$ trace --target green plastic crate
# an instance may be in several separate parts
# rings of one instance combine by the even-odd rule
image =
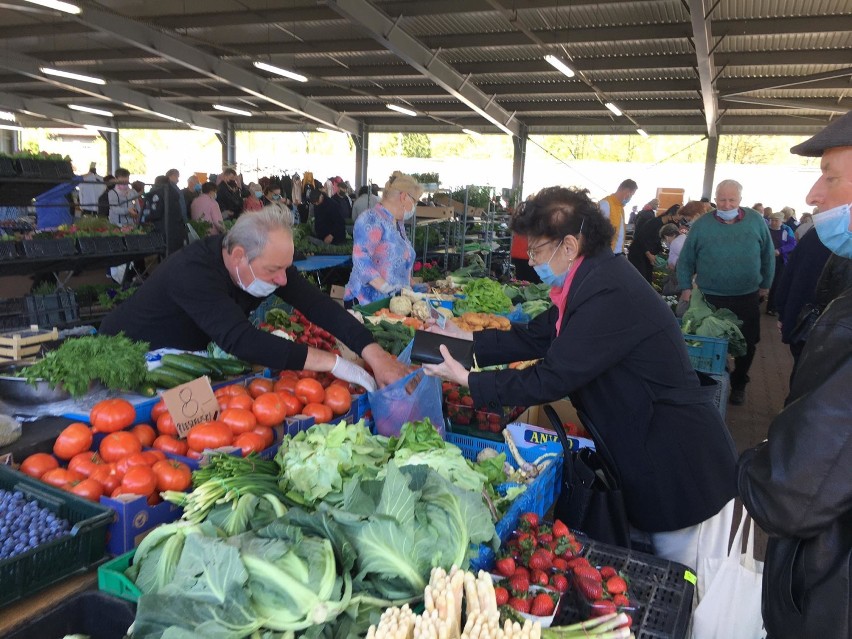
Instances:
[[[28,500],[35,500],[41,506],[68,520],[72,527],[70,534],[48,542],[20,555],[0,561],[0,607],[16,601],[78,572],[85,571],[102,557],[105,551],[107,527],[112,523],[114,514],[111,509],[80,498],[68,492],[57,489],[0,464],[0,488],[13,491],[21,491]]]
[[[136,585],[125,575],[125,571],[129,568],[137,550],[133,549],[128,552],[118,556],[102,565],[98,569],[98,586],[101,591],[131,602],[137,602],[142,593]]]
[[[389,308],[390,298],[384,298],[371,303],[363,305],[357,305],[353,306],[353,310],[357,311],[366,316],[373,315],[378,311],[384,308]]]

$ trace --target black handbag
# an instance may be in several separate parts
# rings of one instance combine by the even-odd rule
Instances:
[[[793,345],[806,342],[817,320],[820,316],[824,308],[822,305],[809,303],[803,306],[796,321],[796,325],[791,332],[789,338],[789,343]]]
[[[627,548],[631,547],[630,530],[624,498],[621,489],[621,483],[615,467],[593,425],[584,413],[577,411],[581,421],[596,442],[596,451],[588,448],[573,450],[555,410],[548,404],[542,407],[550,420],[564,449],[564,460],[561,492],[554,509],[554,516],[572,528],[583,533],[594,540]]]

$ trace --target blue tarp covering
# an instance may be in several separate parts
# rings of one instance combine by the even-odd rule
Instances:
[[[78,184],[83,180],[79,176],[69,181],[61,183],[35,198],[35,205],[37,217],[37,226],[38,230],[55,228],[62,225],[72,224],[73,220],[71,209],[72,205],[67,196],[75,190]]]

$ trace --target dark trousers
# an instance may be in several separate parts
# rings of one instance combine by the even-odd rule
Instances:
[[[768,294],[766,311],[777,311],[775,305],[775,301],[777,290],[782,278],[785,266],[784,259],[780,256],[776,256],[774,278]]]
[[[653,280],[653,268],[643,251],[640,253],[638,247],[635,252],[628,253],[628,260],[650,284]]]
[[[744,389],[749,380],[748,373],[756,351],[756,345],[760,340],[760,300],[758,291],[750,294],[739,296],[721,296],[705,295],[706,301],[717,308],[726,308],[732,311],[743,323],[740,328],[746,342],[747,350],[745,355],[735,358],[735,368],[731,376],[731,388],[737,390]]]

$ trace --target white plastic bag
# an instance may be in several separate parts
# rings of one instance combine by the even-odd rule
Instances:
[[[754,524],[744,509],[740,524],[727,557],[704,559],[703,584],[699,580],[699,603],[693,614],[692,639],[760,639],[766,637],[761,611],[763,563],[754,559]],[[749,524],[746,551],[742,553],[742,538],[744,527]]]

